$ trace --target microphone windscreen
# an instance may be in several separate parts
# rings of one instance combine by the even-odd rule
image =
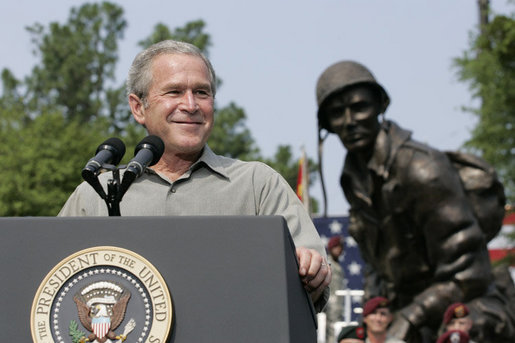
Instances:
[[[135,149],[134,156],[142,149],[148,149],[152,151],[153,155],[153,159],[148,166],[151,166],[157,163],[160,159],[164,152],[164,144],[161,138],[157,136],[153,135],[149,135],[143,139],[138,144]]]
[[[117,165],[121,160],[123,157],[125,153],[126,149],[125,145],[122,140],[116,137],[112,137],[110,138],[109,138],[101,144],[99,146],[97,149],[96,153],[97,153],[102,150],[107,150],[111,151],[113,155],[112,158],[111,164]]]

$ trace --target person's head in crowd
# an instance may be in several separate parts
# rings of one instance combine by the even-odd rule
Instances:
[[[465,304],[461,303],[453,303],[445,311],[442,324],[445,328],[445,331],[454,330],[459,330],[464,332],[469,333],[471,329],[473,324],[472,320],[469,315],[469,309]]]
[[[373,335],[378,336],[382,335],[386,335],[388,327],[393,320],[393,316],[389,308],[389,302],[387,298],[381,297],[374,297],[366,302],[363,308],[363,323],[365,324],[367,336]]]
[[[366,333],[364,327],[357,325],[350,325],[343,328],[342,329],[339,334],[337,338],[337,342],[340,343],[362,343],[365,341],[366,337]]]
[[[343,247],[342,238],[338,235],[336,235],[331,238],[328,243],[327,248],[327,249],[329,253],[335,261],[338,261],[339,257],[342,253],[343,251]]]
[[[465,332],[460,330],[451,330],[444,333],[438,338],[437,343],[469,343],[470,337],[469,339],[469,335]]]

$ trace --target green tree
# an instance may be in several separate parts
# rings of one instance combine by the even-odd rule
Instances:
[[[471,39],[471,46],[462,56],[454,61],[460,80],[468,82],[473,97],[480,100],[479,108],[466,107],[465,110],[471,112],[478,118],[478,122],[472,132],[472,137],[464,145],[471,150],[481,155],[495,167],[504,184],[508,201],[515,202],[515,58],[515,22],[513,14],[509,16],[496,15],[491,22],[484,22],[479,33],[474,34]]]
[[[298,163],[298,159],[295,159],[291,150],[291,146],[287,145],[280,145],[272,158],[264,158],[262,161],[272,167],[282,175],[295,192],[296,191],[299,166]],[[317,166],[315,162],[308,158],[309,179],[311,185],[316,180],[317,170]],[[310,198],[310,208],[312,213],[318,213],[318,201],[314,198]]]
[[[99,121],[92,124],[85,124],[75,120],[69,121],[59,112],[40,113],[34,120],[24,123],[20,118],[22,112],[13,107],[6,109],[2,107],[0,111],[0,132],[4,141],[0,148],[0,163],[3,167],[0,173],[0,216],[52,216],[57,214],[69,195],[81,180],[80,170],[94,152],[84,147],[95,147],[104,140],[106,122],[102,126]]]
[[[27,80],[29,107],[36,114],[49,107],[58,108],[69,119],[77,119],[83,122],[87,122],[101,115],[107,116],[110,114],[105,104],[113,107],[112,101],[115,97],[106,98],[106,91],[110,90],[108,83],[115,80],[115,66],[118,59],[118,40],[122,37],[127,24],[123,16],[123,8],[108,2],[85,4],[79,8],[72,8],[67,24],[62,25],[56,22],[50,24],[47,31],[39,22],[28,28],[34,45],[34,54],[41,58],[41,62],[33,68],[32,73]]]
[[[17,80],[7,68],[2,71],[2,94],[0,98],[0,131],[5,144],[0,149],[0,164],[5,167],[0,172],[0,216],[56,215],[69,195],[81,180],[80,172],[86,162],[94,153],[95,148],[109,135],[113,133],[114,121],[110,114],[120,113],[121,104],[119,87],[112,88],[108,84],[114,82],[114,69],[117,58],[117,40],[122,37],[126,23],[122,16],[123,12],[118,6],[105,2],[101,4],[86,4],[78,8],[72,8],[67,24],[50,23],[47,29],[37,23],[27,29],[31,35],[35,54],[41,60],[23,81]]]
[[[259,150],[256,146],[249,129],[245,126],[246,116],[244,110],[232,102],[227,106],[217,110],[215,117],[215,123],[208,142],[211,148],[216,152],[232,158],[238,158],[244,160],[253,160],[260,159]]]
[[[163,23],[159,23],[154,26],[154,29],[150,36],[138,43],[139,46],[144,49],[158,42],[169,39],[186,42],[194,45],[201,50],[204,54],[209,55],[208,49],[211,45],[211,40],[210,35],[204,32],[205,22],[199,19],[200,20],[193,21],[186,23],[184,27],[179,27],[172,31]]]

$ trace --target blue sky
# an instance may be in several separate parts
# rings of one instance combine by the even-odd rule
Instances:
[[[469,47],[470,32],[477,30],[478,18],[477,0],[264,0],[251,2],[233,0],[165,1],[151,0],[141,1],[113,1],[122,6],[129,26],[121,43],[117,75],[119,83],[124,80],[130,63],[138,51],[137,42],[149,35],[156,23],[162,22],[172,29],[199,18],[206,22],[206,32],[211,35],[213,45],[210,50],[210,57],[217,72],[224,82],[217,95],[217,103],[222,106],[232,101],[245,109],[248,117],[247,124],[264,155],[272,156],[279,144],[292,145],[295,156],[299,156],[303,145],[310,158],[316,159],[317,142],[315,84],[322,71],[332,63],[348,58],[367,65],[387,90],[393,100],[385,116],[413,131],[416,139],[441,149],[458,149],[469,137],[475,122],[473,115],[461,111],[461,107],[474,105],[467,85],[459,82],[451,61]],[[23,27],[39,22],[45,25],[52,21],[65,22],[72,6],[79,6],[87,1],[62,0],[53,2],[19,0],[0,3],[0,42],[3,49],[0,68],[8,68],[19,78],[27,75],[36,61],[31,54],[30,36]],[[325,181],[328,189],[329,215],[346,215],[349,207],[338,185],[345,152],[337,138],[329,137],[325,145],[324,156]],[[493,11],[506,14],[512,12],[515,6],[506,0],[491,0]],[[321,188],[317,181],[310,190],[311,195],[321,200]]]

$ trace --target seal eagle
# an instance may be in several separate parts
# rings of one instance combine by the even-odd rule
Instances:
[[[111,282],[102,281],[96,282],[84,288],[73,297],[76,304],[80,321],[84,327],[92,333],[86,338],[91,342],[96,339],[99,343],[103,343],[110,339],[115,339],[120,338],[114,332],[124,319],[127,305],[132,294],[115,283]]]

